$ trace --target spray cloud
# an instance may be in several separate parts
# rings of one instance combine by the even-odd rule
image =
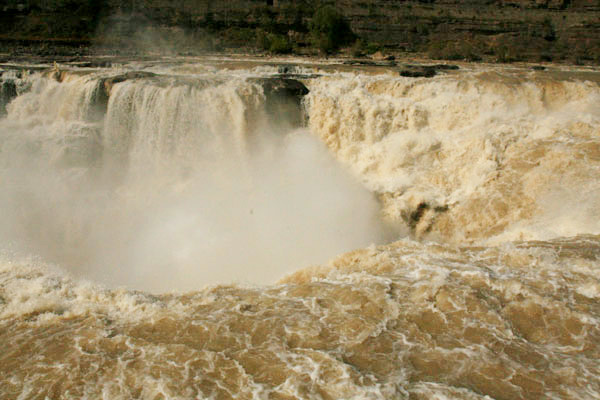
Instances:
[[[376,199],[333,160],[322,144],[303,129],[284,129],[285,124],[266,112],[261,86],[242,78],[217,80],[190,85],[173,80],[138,79],[113,85],[105,117],[99,121],[84,120],[100,77],[68,75],[61,83],[41,76],[33,77],[31,91],[16,98],[8,107],[8,117],[0,122],[2,158],[0,207],[4,210],[0,239],[22,251],[41,255],[66,267],[75,274],[115,286],[123,285],[152,291],[193,290],[208,284],[233,282],[270,283],[299,268],[324,262],[339,253],[384,240],[386,233],[379,219]]]

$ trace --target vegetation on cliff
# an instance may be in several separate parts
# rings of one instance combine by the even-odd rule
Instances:
[[[176,2],[164,0],[0,0],[0,52],[13,56],[20,52],[53,56],[57,53],[79,54],[117,51],[122,54],[196,54],[219,51],[267,52],[280,54],[293,53],[304,55],[331,54],[341,51],[354,56],[368,55],[376,52],[419,54],[435,59],[505,62],[520,61],[562,61],[572,63],[600,64],[600,0],[410,0],[401,2],[392,0],[331,0],[327,1],[287,0],[238,0],[227,2],[217,2],[210,0],[180,0]]]
[[[348,24],[340,14],[332,6],[324,6],[317,9],[313,17],[310,22],[309,26],[313,45],[323,53],[328,54],[338,50],[340,46],[349,44],[353,42],[355,37]]]

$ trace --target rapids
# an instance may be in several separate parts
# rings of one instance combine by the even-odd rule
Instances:
[[[0,397],[10,399],[202,399],[589,399],[600,398],[600,107],[600,71],[551,68],[545,71],[469,65],[428,78],[403,78],[393,69],[301,64],[284,70],[262,63],[205,60],[196,62],[134,63],[98,69],[73,66],[0,67]]]

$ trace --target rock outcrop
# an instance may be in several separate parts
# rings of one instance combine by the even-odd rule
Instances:
[[[304,125],[304,114],[302,104],[302,99],[309,91],[304,84],[297,80],[286,78],[260,78],[255,81],[262,86],[265,97],[265,108],[268,114],[272,115],[272,120],[288,124],[295,127]]]

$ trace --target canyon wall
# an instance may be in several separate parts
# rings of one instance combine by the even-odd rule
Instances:
[[[320,2],[283,0],[239,0],[226,2],[210,0],[127,0],[5,0],[0,3],[0,38],[3,43],[29,45],[31,41],[86,46],[95,43],[110,45],[132,37],[143,26],[160,30],[160,41],[186,44],[186,51],[193,47],[216,50],[238,47],[255,48],[261,32],[284,36],[296,51],[312,47],[309,32],[311,18],[317,9],[325,4],[332,5],[341,13],[360,40],[354,53],[373,52],[377,50],[426,53],[432,58],[449,59],[485,60],[508,62],[522,59],[540,61],[566,60],[578,63],[598,63],[600,59],[600,0],[435,0],[406,1],[388,0],[334,0]]]

